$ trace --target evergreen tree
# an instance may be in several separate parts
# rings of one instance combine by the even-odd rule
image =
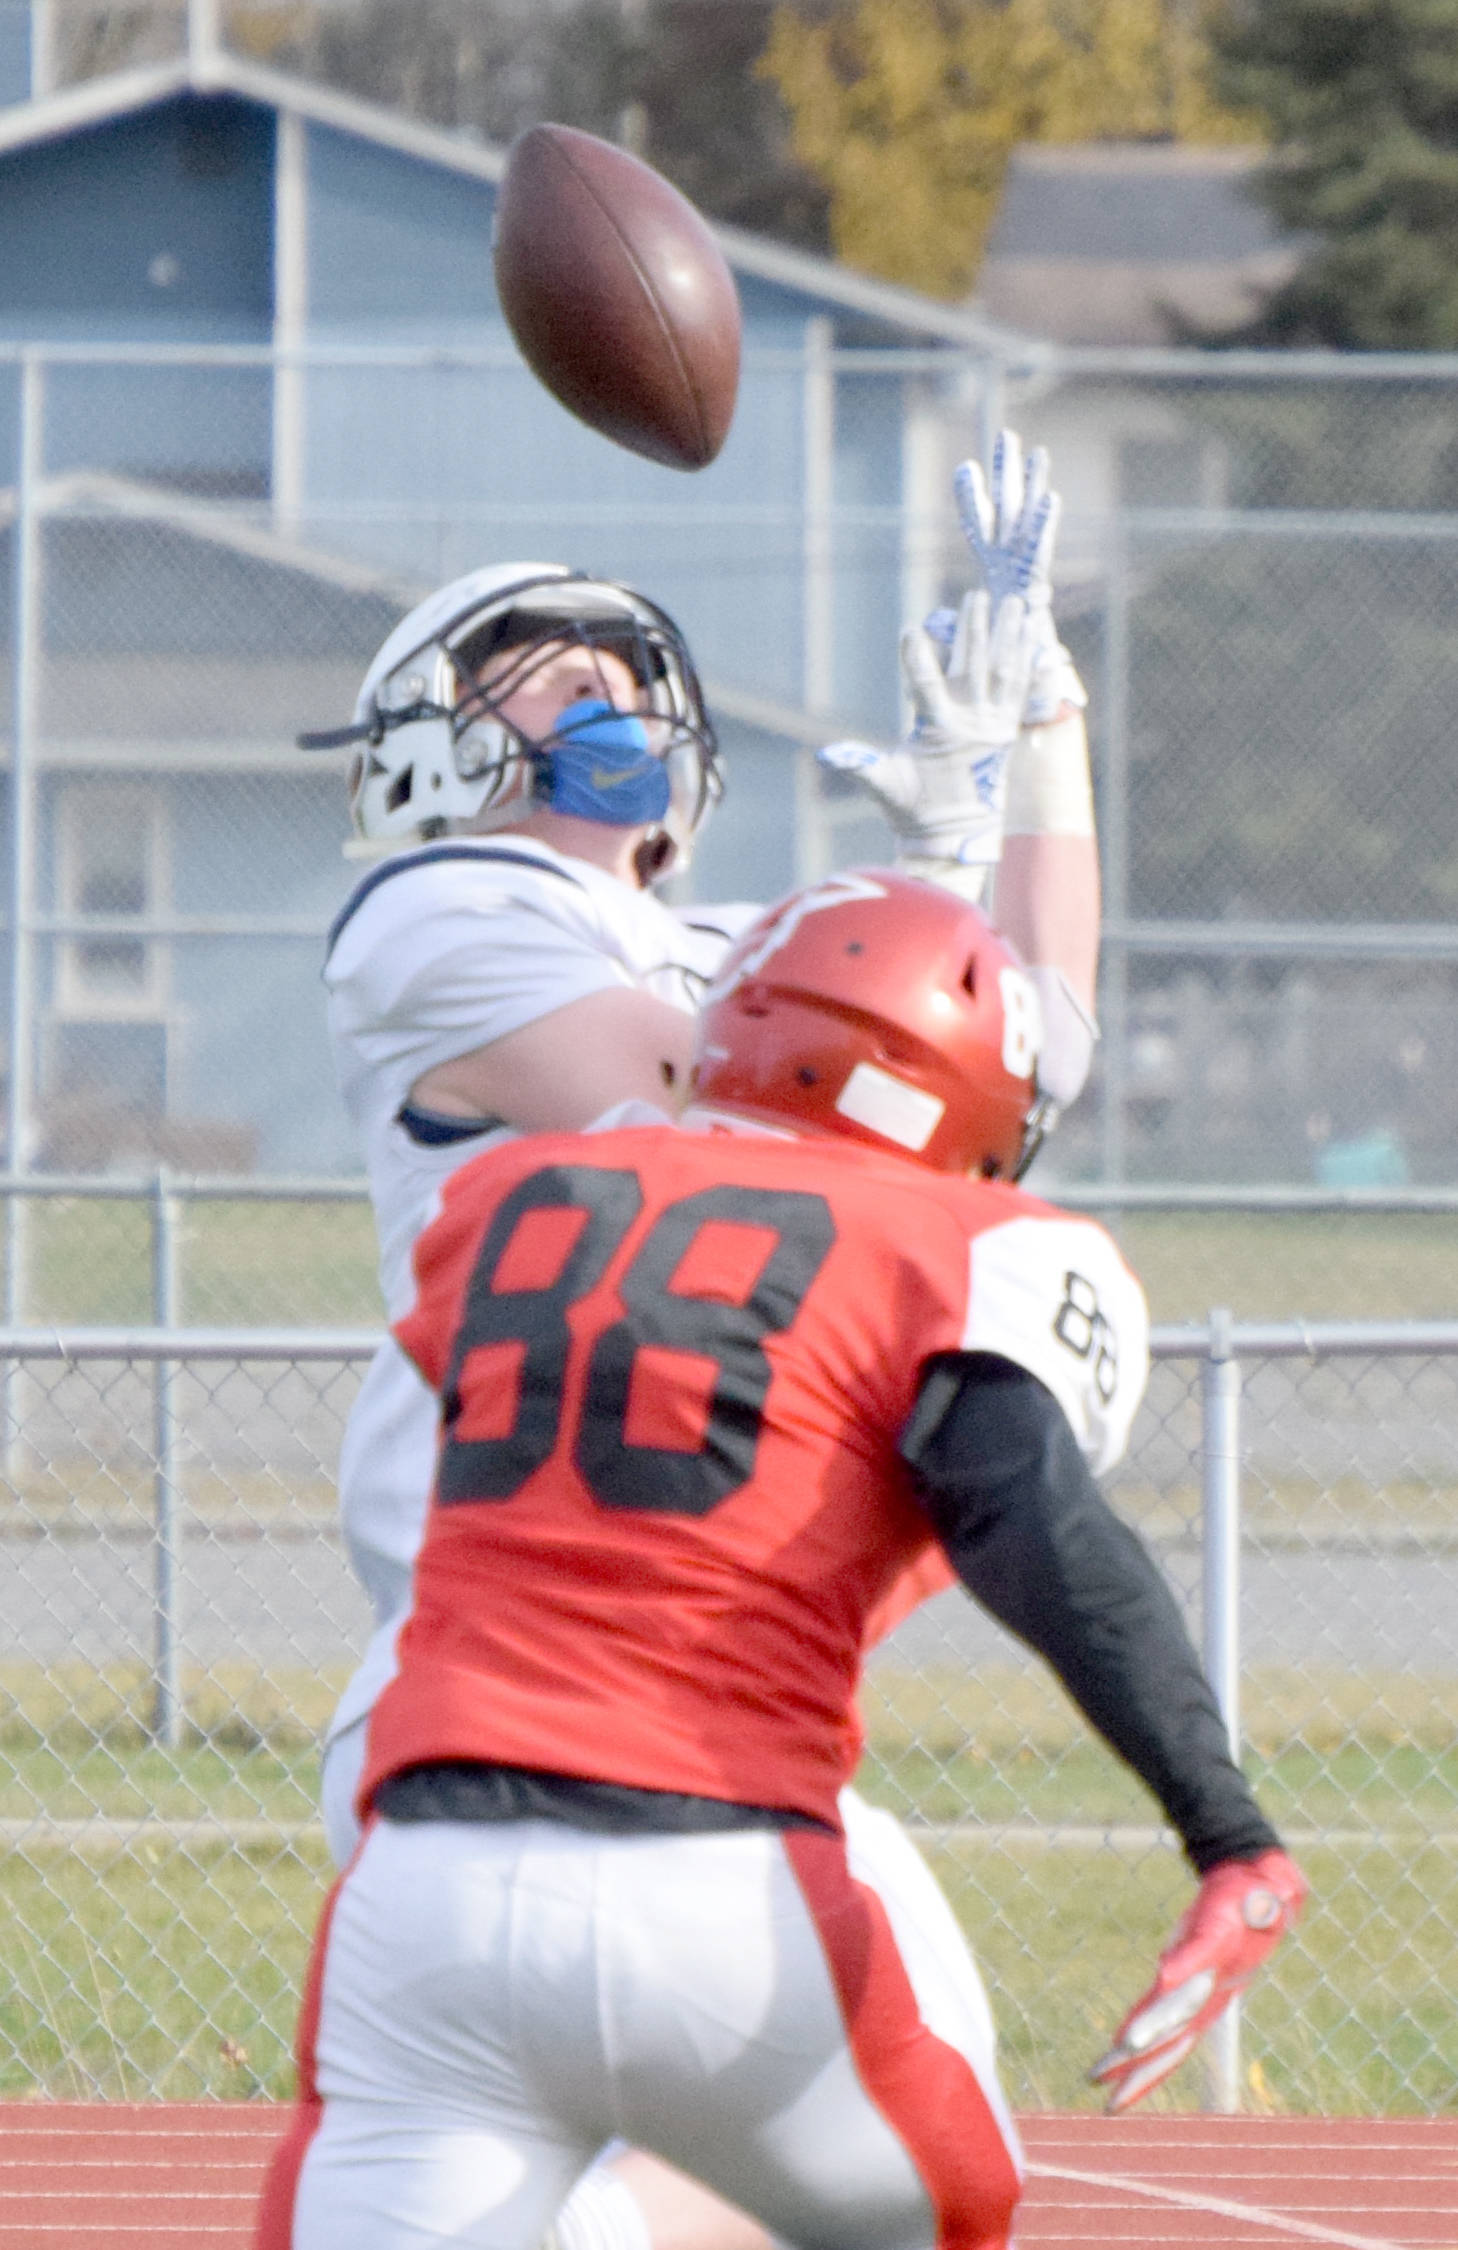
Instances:
[[[643,118],[643,153],[704,211],[715,217],[822,253],[829,249],[828,194],[822,181],[792,148],[790,119],[777,87],[758,67],[775,13],[775,0],[652,0],[646,10],[633,70],[634,94]]]
[[[1268,123],[1274,153],[1256,192],[1284,227],[1315,238],[1293,279],[1273,293],[1254,322],[1218,340],[1377,349],[1458,349],[1458,4],[1453,0],[1227,0],[1212,26],[1218,86],[1226,98],[1258,111]]]

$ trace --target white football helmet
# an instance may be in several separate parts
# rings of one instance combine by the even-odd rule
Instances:
[[[502,716],[500,708],[563,643],[608,651],[625,662],[640,687],[641,738],[668,774],[668,798],[655,874],[684,864],[706,809],[722,792],[715,739],[687,645],[667,613],[631,589],[553,564],[515,563],[480,569],[433,593],[395,627],[372,662],[361,685],[351,726],[298,738],[305,749],[356,745],[348,775],[354,833],[363,850],[389,849],[465,830],[478,834],[515,822],[553,800],[553,762],[569,745],[531,739]],[[496,666],[489,691],[479,683],[483,665],[510,652],[513,662]]]

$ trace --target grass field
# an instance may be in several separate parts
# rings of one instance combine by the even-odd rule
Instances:
[[[1116,1229],[1126,1256],[1143,1281],[1156,1322],[1200,1321],[1213,1306],[1229,1307],[1239,1318],[1331,1320],[1458,1317],[1458,1216],[1337,1214],[1189,1213],[1139,1213],[1121,1216]]]
[[[1224,1213],[1131,1213],[1117,1223],[1124,1250],[1145,1283],[1156,1322],[1196,1321],[1217,1304],[1249,1318],[1349,1319],[1458,1316],[1458,1215]],[[187,1206],[181,1229],[182,1317],[202,1324],[370,1323],[380,1318],[371,1220],[363,1203],[285,1204],[209,1202]],[[150,1219],[145,1205],[71,1199],[40,1205],[30,1215],[28,1314],[37,1321],[91,1323],[144,1321],[150,1317]]]
[[[139,1842],[103,1852],[7,1854],[2,1873],[10,1986],[0,2005],[0,2098],[284,2097],[291,2090],[290,2039],[311,1929],[329,1877],[320,1842],[229,1846],[212,1839],[174,1846]],[[1258,2106],[1315,2114],[1385,2114],[1450,2108],[1458,2075],[1458,2030],[1451,2004],[1453,1929],[1458,1913],[1458,1862],[1451,1847],[1418,1852],[1309,1850],[1303,1855],[1318,1903],[1249,2004],[1245,2053],[1257,2066]],[[1020,1857],[970,1840],[930,1845],[928,1854],[980,1956],[1002,2033],[1005,2080],[1018,2107],[1087,2107],[1083,2074],[1126,2006],[1143,1986],[1189,1887],[1167,1854],[1130,1866],[1109,1855],[1054,1849]],[[1166,2099],[1172,2107],[1198,2100],[1194,2071]]]
[[[289,2043],[309,1936],[330,1873],[313,1817],[314,1731],[334,1683],[229,1677],[193,1682],[188,1740],[174,1753],[146,1741],[141,1678],[26,1675],[7,1666],[0,1724],[0,1822],[11,1846],[0,1859],[9,1985],[0,2001],[0,2096],[282,2096],[290,2086]],[[1140,1838],[1092,1850],[1078,1829],[1150,1825],[1149,1802],[1040,1681],[1011,1673],[1004,1679],[879,1675],[867,1697],[866,1794],[922,1822],[926,1848],[985,1966],[1003,2032],[1006,2077],[1019,2105],[1070,2107],[1090,2101],[1081,2074],[1141,1984],[1190,1887],[1175,1853]],[[1310,1745],[1271,1741],[1250,1763],[1266,1804],[1294,1834],[1326,1829],[1334,1839],[1301,1845],[1316,1895],[1300,1936],[1250,2003],[1247,2052],[1257,2065],[1254,2099],[1289,2111],[1374,2113],[1447,2107],[1458,2079],[1458,2025],[1451,2007],[1458,1906],[1458,1711],[1415,1693],[1363,1727],[1353,1682]],[[1318,1688],[1279,1679],[1260,1684],[1253,1710],[1315,1716]],[[1170,2101],[1188,2106],[1200,2089],[1193,2070]]]
[[[178,1229],[182,1320],[202,1325],[326,1325],[382,1322],[372,1220],[365,1202],[208,1202],[186,1205]],[[28,1213],[28,1311],[34,1320],[85,1325],[148,1321],[151,1317],[151,1216],[146,1204],[61,1198],[38,1204]]]

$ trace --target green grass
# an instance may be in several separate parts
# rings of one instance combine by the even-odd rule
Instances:
[[[185,1204],[178,1232],[182,1320],[201,1325],[343,1325],[383,1323],[372,1218],[366,1203],[208,1202]],[[27,1316],[34,1321],[105,1325],[151,1320],[151,1213],[144,1203],[60,1198],[37,1203],[29,1212]]]
[[[937,1823],[960,1822],[1125,1825],[1147,1826],[1156,1818],[1143,1787],[1096,1744],[1084,1739],[1052,1757],[1026,1746],[996,1759],[966,1754],[945,1759],[925,1749],[870,1753],[863,1785],[898,1814]],[[1250,1758],[1246,1768],[1272,1818],[1282,1829],[1324,1830],[1356,1826],[1415,1834],[1446,1827],[1458,1841],[1458,1748],[1382,1744],[1359,1739],[1323,1756],[1296,1746],[1271,1758]]]
[[[286,2097],[291,2089],[290,2039],[310,1933],[330,1877],[321,1846],[303,1840],[284,1848],[140,1843],[108,1853],[5,1855],[0,1870],[11,1984],[0,2006],[0,2098],[41,2090],[56,2098]],[[1451,2005],[1458,1904],[1458,1856],[1435,1849],[1411,1855],[1371,1850],[1305,1855],[1315,1894],[1297,1944],[1285,1948],[1248,2003],[1244,2049],[1265,2104],[1301,2114],[1376,2114],[1450,2109],[1458,2079],[1458,2026]],[[1004,2078],[1019,2108],[1092,2106],[1082,2075],[1149,1974],[1189,1888],[1169,1853],[1130,1865],[1109,1854],[1043,1852],[1015,1857],[965,1838],[927,1852],[979,1956],[1000,2027]],[[1193,2065],[1155,2106],[1186,2108],[1199,2101],[1199,2068]]]
[[[1458,1215],[1386,1214],[1138,1213],[1121,1215],[1115,1226],[1125,1255],[1143,1282],[1156,1322],[1201,1321],[1213,1306],[1228,1307],[1238,1318],[1332,1320],[1458,1317]]]
[[[0,1667],[0,1818],[18,1840],[0,1856],[0,1923],[9,1990],[0,1985],[0,2098],[40,2091],[56,2098],[285,2097],[292,2090],[292,2030],[312,1930],[332,1873],[317,1822],[318,1738],[344,1677],[300,1673],[278,1678],[238,1665],[187,1679],[185,1738],[176,1750],[160,1747],[146,1733],[149,1684],[139,1668],[35,1667],[13,1662]],[[50,1824],[95,1822],[80,1839]]]
[[[97,1817],[116,1822],[148,1821],[267,1822],[287,1831],[312,1821],[316,1815],[317,1755],[313,1748],[279,1752],[266,1744],[248,1743],[246,1728],[205,1738],[190,1733],[176,1750],[151,1745],[135,1726],[116,1727],[89,1741],[70,1728],[52,1736],[18,1736],[0,1750],[0,1820],[23,1820],[43,1811],[47,1821],[75,1821]]]
[[[1151,1826],[1159,1817],[1142,1785],[1064,1708],[1036,1693],[1043,1683],[1010,1681],[1001,1690],[956,1675],[874,1683],[862,1787],[900,1816],[937,1824]],[[1245,1770],[1271,1817],[1284,1831],[1321,1832],[1356,1830],[1413,1838],[1447,1835],[1458,1848],[1458,1691],[1436,1692],[1411,1681],[1395,1681],[1386,1699],[1369,1684],[1360,1709],[1356,1695],[1315,1707],[1318,1686],[1303,1679],[1287,1694],[1288,1705],[1299,1696],[1296,1726],[1286,1726],[1276,1700],[1263,1700],[1257,1682],[1247,1682],[1250,1745]],[[1020,1696],[1030,1711],[1025,1725],[1011,1721]]]
[[[1251,2105],[1321,2115],[1451,2111],[1458,2079],[1458,2020],[1451,2005],[1458,1920],[1458,1854],[1450,1849],[1409,1853],[1314,1850],[1303,1855],[1314,1893],[1297,1938],[1281,1950],[1253,1991],[1246,2007],[1242,2057],[1256,2068]],[[1188,1879],[1165,1854],[1129,1867],[1110,1855],[1049,1854],[1020,1862],[964,1842],[929,1854],[983,1965],[999,2026],[1004,2080],[1018,2108],[1091,2107],[1083,2074],[1150,1976],[1155,1958],[1189,1892]],[[1148,2106],[1170,2109],[1197,2107],[1202,2083],[1197,2058]]]
[[[290,2039],[309,1938],[330,1874],[313,1817],[315,1736],[338,1682],[227,1671],[188,1682],[189,1734],[176,1752],[147,1741],[143,1676],[10,1666],[0,1671],[0,1820],[35,1824],[0,1857],[7,1982],[0,1989],[0,2094],[281,2097],[291,2089]],[[1297,2112],[1369,2114],[1451,2108],[1458,2079],[1458,1697],[1415,1682],[1273,1677],[1249,1681],[1253,1780],[1288,1830],[1320,1833],[1301,1853],[1314,1884],[1311,1909],[1249,2002],[1245,2054],[1257,2066],[1252,2101]],[[1069,1832],[1088,1825],[1149,1829],[1153,1807],[1039,1675],[1008,1671],[874,1676],[868,1687],[864,1792],[898,1812],[937,1824],[924,1844],[985,1969],[1002,2033],[1005,2080],[1018,2106],[1091,2106],[1083,2072],[1147,1977],[1191,1886],[1176,1853],[1162,1842],[1090,1850]],[[1195,2106],[1202,2080],[1193,2064],[1161,2100],[1167,2108]],[[123,1825],[71,1837],[45,1824],[100,1818]],[[1037,1838],[999,1834],[1002,1823],[1039,1826]],[[213,1823],[241,1824],[246,1842],[229,1841]],[[1338,1848],[1333,1830],[1368,1832]]]
[[[12,1850],[0,1858],[0,1907],[6,1922],[7,1993],[0,2001],[0,2097],[42,2092],[56,2098],[286,2097],[292,2089],[291,2040],[309,1942],[330,1875],[321,1841],[250,1847],[194,1842],[172,1848],[155,1841],[87,1854]]]
[[[1216,1304],[1249,1318],[1349,1319],[1458,1316],[1458,1215],[1130,1213],[1116,1223],[1126,1254],[1143,1279],[1157,1321],[1199,1320]],[[372,1224],[364,1204],[222,1202],[186,1205],[181,1230],[182,1316],[203,1324],[355,1324],[380,1320]],[[28,1314],[34,1320],[101,1324],[150,1318],[150,1220],[145,1205],[62,1199],[34,1206],[30,1214]]]
[[[0,1758],[9,1761],[45,1753],[70,1766],[99,1747],[121,1765],[153,1752],[146,1738],[151,1692],[149,1671],[138,1663],[99,1669],[81,1662],[43,1666],[13,1658],[0,1663]],[[182,1684],[190,1755],[224,1758],[232,1768],[256,1753],[306,1770],[350,1672],[347,1664],[322,1671],[287,1670],[276,1675],[242,1661],[186,1671]]]

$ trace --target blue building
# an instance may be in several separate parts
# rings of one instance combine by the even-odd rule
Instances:
[[[322,1053],[316,937],[345,884],[338,766],[301,758],[292,736],[347,716],[360,671],[393,619],[431,585],[490,559],[546,556],[634,582],[669,608],[690,635],[721,726],[732,784],[694,873],[700,894],[770,895],[825,852],[829,808],[812,802],[803,747],[833,731],[889,732],[896,720],[895,640],[902,617],[937,594],[947,553],[944,498],[923,433],[963,382],[970,445],[978,441],[975,361],[1000,339],[971,316],[753,237],[721,232],[745,308],[745,374],[734,429],[718,462],[691,478],[623,453],[572,420],[529,378],[507,334],[494,293],[489,244],[503,152],[209,50],[0,108],[0,519],[10,660],[4,728],[23,847],[5,846],[21,940],[8,983],[33,997],[11,1100],[17,1155],[60,1166],[165,1155],[196,1169],[227,1160],[309,1172],[353,1161]]]

